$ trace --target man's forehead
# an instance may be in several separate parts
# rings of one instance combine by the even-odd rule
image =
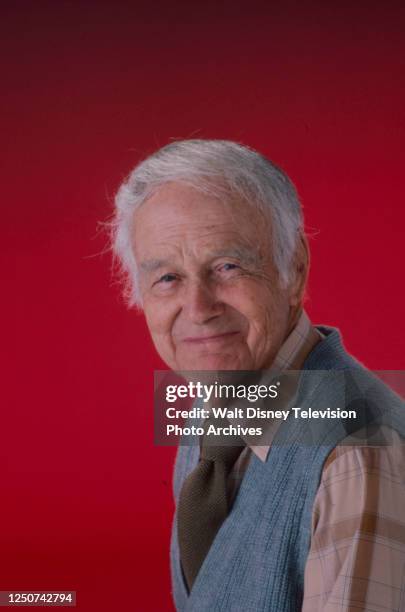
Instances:
[[[198,213],[209,214],[218,214],[225,217],[228,223],[233,217],[238,224],[242,215],[252,221],[256,216],[261,220],[262,216],[258,208],[236,193],[218,189],[207,191],[181,181],[172,181],[156,187],[135,213],[135,217],[153,216],[158,209],[160,213],[179,215],[183,212],[198,217]]]
[[[264,219],[254,211],[252,206],[240,203],[217,199],[180,184],[171,184],[162,187],[136,211],[134,221],[133,245],[140,269],[148,272],[156,270],[170,263],[178,263],[186,259],[204,264],[217,257],[230,257],[249,264],[257,262],[260,249],[265,256],[271,251],[271,234]]]

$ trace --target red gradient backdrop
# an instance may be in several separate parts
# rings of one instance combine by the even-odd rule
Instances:
[[[4,275],[2,306],[4,348],[1,465],[0,590],[76,589],[80,611],[171,611],[168,552],[172,503],[170,481],[175,449],[153,447],[152,416],[152,370],[163,366],[152,349],[142,316],[126,311],[111,275],[105,235],[97,223],[110,215],[112,196],[122,178],[140,158],[175,137],[211,137],[236,139],[259,149],[285,168],[298,186],[312,238],[312,267],[307,308],[314,321],[339,326],[349,349],[372,369],[404,369],[403,346],[404,139],[404,9],[400,2],[363,3],[210,3],[50,2],[3,2],[1,7],[3,162],[2,199]]]

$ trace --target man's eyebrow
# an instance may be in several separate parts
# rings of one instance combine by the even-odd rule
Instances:
[[[219,251],[215,253],[215,257],[231,257],[239,260],[245,263],[252,264],[257,263],[260,259],[259,252],[249,248],[241,247],[230,247]]]
[[[220,249],[211,254],[212,259],[220,257],[231,257],[247,264],[257,264],[260,260],[260,256],[258,251],[243,247],[230,247],[228,248]],[[172,260],[166,259],[157,259],[151,259],[145,260],[140,263],[140,267],[141,271],[148,273],[154,272],[160,269],[173,264]]]
[[[153,272],[165,266],[170,263],[169,260],[157,259],[148,259],[150,260],[145,260],[140,263],[140,268],[142,271],[149,272]]]

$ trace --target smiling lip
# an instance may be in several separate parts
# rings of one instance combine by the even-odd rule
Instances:
[[[208,341],[212,341],[224,339],[230,337],[239,333],[238,331],[233,331],[235,332],[227,332],[222,334],[218,334],[210,336],[192,337],[186,337],[183,342],[194,343],[203,343]]]

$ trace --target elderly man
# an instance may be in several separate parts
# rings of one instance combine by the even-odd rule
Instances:
[[[204,444],[179,447],[175,472],[176,516],[174,520],[171,557],[174,598],[178,611],[268,611],[405,610],[405,517],[403,424],[397,398],[381,384],[370,383],[371,375],[345,351],[338,330],[324,326],[313,326],[303,308],[309,258],[300,204],[293,185],[284,172],[257,152],[233,142],[216,140],[186,140],[166,145],[137,166],[117,193],[113,237],[115,250],[127,275],[128,303],[142,307],[154,345],[165,363],[173,370],[260,371],[356,371],[375,390],[376,406],[389,405],[389,419],[378,422],[383,427],[390,427],[392,445],[378,447],[341,445],[345,429],[330,428],[321,445],[299,445],[286,425],[284,443],[255,446],[244,441],[227,453],[208,456]],[[330,379],[316,388],[326,401],[335,402],[341,391]],[[315,397],[314,387],[303,385],[302,406],[310,406]],[[346,406],[358,400],[352,388],[345,387]],[[375,412],[363,403],[364,426]]]

